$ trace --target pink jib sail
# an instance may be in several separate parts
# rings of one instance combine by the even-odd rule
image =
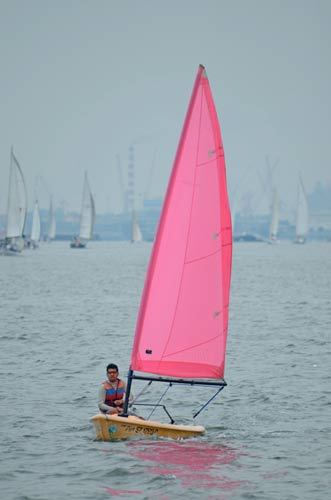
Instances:
[[[224,154],[218,119],[205,69],[200,65],[196,78],[165,199],[147,274],[138,317],[131,361],[131,370],[182,378],[202,378],[221,379],[224,375],[224,369],[228,323],[229,294],[232,256],[232,240],[231,217],[227,193]]]

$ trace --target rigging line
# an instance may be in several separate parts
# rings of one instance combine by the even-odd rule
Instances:
[[[220,392],[224,389],[224,386],[221,386],[218,391],[201,407],[200,410],[193,415],[193,419],[197,417],[209,404],[212,400],[216,398],[216,397],[219,393]]]
[[[169,384],[164,392],[161,396],[159,400],[152,410],[147,419],[147,420],[151,420],[150,419],[154,412],[157,406],[160,405],[161,400],[162,400],[166,393],[172,385],[172,383],[169,383]]]
[[[149,381],[138,394],[133,400],[133,401],[129,403],[129,406],[131,406],[138,400],[140,396],[144,393],[148,386],[152,384],[152,380],[149,380]]]

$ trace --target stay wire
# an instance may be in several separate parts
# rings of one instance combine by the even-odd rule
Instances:
[[[161,400],[162,400],[166,393],[172,385],[172,383],[169,383],[169,384],[164,392],[159,399],[159,400],[152,410],[150,414],[147,419],[148,421],[154,412],[157,406],[160,405]]]

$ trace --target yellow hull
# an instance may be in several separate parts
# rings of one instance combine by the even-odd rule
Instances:
[[[189,438],[203,434],[206,430],[202,426],[167,424],[144,420],[134,416],[122,417],[115,415],[98,414],[90,418],[95,427],[97,439],[105,441],[109,441],[118,439],[122,440],[137,436],[144,437],[161,437],[177,439]]]

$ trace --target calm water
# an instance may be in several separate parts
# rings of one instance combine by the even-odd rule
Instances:
[[[331,268],[331,244],[309,244],[302,246],[285,243],[273,246],[262,244],[235,244],[226,373],[228,387],[199,417],[197,423],[207,426],[206,436],[182,442],[144,440],[129,442],[106,443],[96,441],[89,417],[96,413],[97,392],[108,362],[117,361],[124,378],[128,367],[136,317],[151,245],[103,242],[92,243],[86,251],[70,250],[68,243],[43,244],[38,251],[27,251],[18,257],[0,257],[0,318],[0,369],[1,441],[0,496],[5,500],[93,500],[113,498],[172,500],[176,498],[195,499],[329,500],[331,468],[330,444],[331,418],[330,394]],[[173,388],[167,393],[165,402],[175,417],[186,405],[189,415],[199,408],[203,395],[186,388]]]

